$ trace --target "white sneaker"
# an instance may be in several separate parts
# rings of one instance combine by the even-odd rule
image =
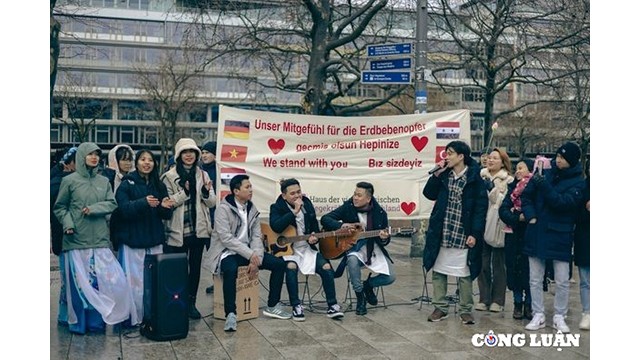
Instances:
[[[579,329],[584,330],[590,330],[590,314],[588,313],[583,313],[582,316],[581,320],[579,324]]]
[[[568,333],[571,331],[570,330],[565,321],[564,315],[560,315],[556,314],[553,318],[553,328],[554,328],[564,333]]]
[[[526,330],[534,331],[537,330],[542,329],[546,326],[545,321],[546,323],[545,315],[542,313],[535,313],[533,318],[525,327]]]
[[[487,311],[488,309],[487,305],[483,303],[479,302],[479,303],[475,305],[475,310],[478,311]]]
[[[502,312],[504,310],[504,306],[502,306],[496,303],[492,303],[489,308],[489,311],[492,312]]]

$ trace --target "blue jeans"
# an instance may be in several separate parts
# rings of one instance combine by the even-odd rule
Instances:
[[[580,285],[580,296],[582,307],[582,312],[588,314],[590,313],[590,265],[585,267],[579,267]]]
[[[554,314],[566,316],[568,310],[569,294],[569,277],[570,263],[568,262],[553,260],[553,266],[556,289],[556,293],[554,299]],[[545,273],[545,260],[533,257],[529,257],[530,281],[530,287],[532,302],[532,309],[534,314],[539,313],[544,314],[544,305],[543,290],[542,286]]]
[[[363,284],[361,278],[361,268],[365,265],[355,256],[347,256],[347,270],[349,273],[351,284],[354,291],[358,293],[363,291]],[[379,274],[369,280],[369,285],[373,288],[380,286],[385,286],[394,282],[396,277],[394,266],[385,255],[384,258],[388,265],[389,271],[389,275]]]
[[[334,271],[329,262],[320,252],[317,252],[316,259],[315,271],[321,278],[323,288],[326,296],[328,307],[337,303],[336,296],[334,276]],[[287,287],[289,290],[289,297],[291,305],[295,306],[301,303],[298,292],[298,269],[296,264],[295,269],[292,269],[287,266],[286,273],[286,279]],[[329,264],[329,269],[323,269],[324,264]],[[291,263],[295,264],[296,263],[290,260],[287,264]]]

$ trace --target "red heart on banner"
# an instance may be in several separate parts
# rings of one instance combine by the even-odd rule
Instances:
[[[274,154],[278,154],[284,147],[286,142],[282,139],[277,139],[270,138],[268,141],[268,145],[271,150]]]
[[[401,204],[401,208],[403,212],[407,215],[410,215],[416,208],[416,204],[415,202],[411,202],[407,203],[408,202],[402,202]]]
[[[414,136],[410,139],[415,149],[419,152],[423,150],[427,144],[429,139],[425,136],[422,137]]]

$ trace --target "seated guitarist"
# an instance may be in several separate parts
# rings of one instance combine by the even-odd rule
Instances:
[[[258,211],[251,201],[252,195],[252,186],[248,176],[243,174],[234,176],[230,183],[230,188],[233,193],[226,196],[220,203],[215,213],[215,224],[212,239],[212,258],[214,274],[222,273],[224,307],[226,320],[223,331],[236,331],[237,324],[236,305],[236,280],[239,266],[248,266],[249,277],[254,280],[258,275],[258,269],[270,269],[269,292],[267,307],[262,313],[266,316],[281,319],[291,319],[291,314],[284,309],[284,305],[280,301],[281,292],[286,266],[284,260],[264,252]],[[293,290],[288,286],[288,292]]]
[[[358,182],[352,198],[339,207],[321,218],[321,222],[325,230],[352,229],[361,226],[368,230],[380,230],[379,237],[360,239],[346,254],[336,271],[335,277],[340,277],[346,266],[348,268],[351,284],[357,298],[356,315],[363,315],[367,314],[366,303],[376,306],[378,301],[373,289],[376,287],[389,285],[395,281],[395,270],[391,259],[385,247],[390,241],[390,235],[387,230],[388,224],[387,212],[381,207],[373,196],[374,192],[374,186],[367,182]],[[363,265],[379,275],[370,277],[363,282],[361,278],[361,269]]]
[[[342,318],[344,315],[336,299],[336,295],[334,279],[334,272],[329,261],[318,251],[316,245],[318,238],[312,235],[305,241],[297,241],[292,244],[293,254],[282,256],[287,263],[286,280],[288,285],[290,301],[293,308],[293,321],[304,321],[305,317],[297,289],[298,279],[298,269],[305,275],[319,274],[328,304],[327,316],[336,319]],[[302,235],[313,234],[319,232],[318,222],[313,204],[307,197],[302,194],[300,185],[298,180],[292,178],[280,181],[281,194],[271,206],[269,222],[271,229],[277,233],[282,233],[290,226],[296,227],[296,235]]]

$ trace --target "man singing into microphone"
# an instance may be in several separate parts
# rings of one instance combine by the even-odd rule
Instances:
[[[448,276],[458,277],[458,283],[460,302],[460,319],[465,324],[474,324],[474,319],[471,313],[473,305],[472,282],[479,274],[481,269],[481,253],[488,201],[486,189],[479,175],[480,171],[479,164],[471,157],[469,145],[461,141],[453,141],[446,145],[446,159],[438,164],[441,169],[434,169],[433,174],[428,180],[423,191],[426,198],[435,202],[429,222],[423,255],[423,265],[427,271],[432,270],[432,277],[435,309],[427,320],[434,322],[441,321],[448,316],[448,302],[446,298]]]

